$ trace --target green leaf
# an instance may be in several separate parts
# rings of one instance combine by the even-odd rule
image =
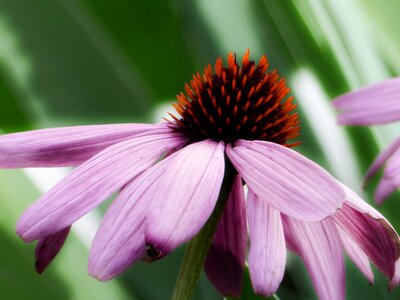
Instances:
[[[0,118],[0,128],[8,132],[13,131],[18,131],[29,128],[29,119],[26,114],[22,108],[19,104],[10,86],[6,82],[6,78],[0,68],[0,97],[1,101]]]
[[[191,75],[196,71],[192,61],[193,54],[188,49],[192,42],[190,35],[185,42],[184,30],[185,26],[182,21],[181,5],[171,5],[169,1],[162,0],[142,1],[121,0],[117,1],[99,0],[81,0],[104,26],[134,65],[140,72],[154,92],[155,100],[162,101],[168,100],[168,102],[174,101],[176,94],[183,89],[184,83],[191,79]]]
[[[154,96],[139,72],[135,70],[133,63],[128,60],[109,34],[84,6],[76,1],[49,0],[25,1],[3,0],[0,4],[0,36],[12,37],[1,41],[0,66],[7,71],[9,81],[15,88],[20,102],[36,118],[42,121],[50,116],[53,122],[65,124],[71,122],[89,123],[98,120],[131,120],[131,118],[144,119],[149,111]]]
[[[362,2],[363,5],[360,5],[360,9],[365,13],[365,20],[371,20],[373,25],[368,27],[368,32],[374,42],[372,46],[379,51],[385,64],[391,76],[398,76],[400,73],[400,38],[397,30],[400,28],[400,21],[398,17],[398,14],[400,10],[400,2],[396,0],[386,0],[384,6],[380,0],[367,0]]]

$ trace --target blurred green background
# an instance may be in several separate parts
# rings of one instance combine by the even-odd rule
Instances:
[[[55,126],[123,122],[154,122],[160,120],[191,74],[232,50],[241,56],[248,47],[256,61],[265,52],[272,63],[288,80],[297,101],[302,118],[302,144],[298,150],[323,166],[345,183],[359,192],[362,175],[377,153],[400,132],[398,124],[373,128],[345,128],[337,126],[330,99],[340,94],[369,83],[400,74],[400,0],[302,0],[296,1],[282,0],[249,1],[241,0],[152,0],[148,1],[126,0],[0,0],[0,129],[2,133]],[[75,225],[64,249],[45,273],[40,276],[34,272],[33,245],[26,246],[14,234],[16,219],[31,202],[67,173],[67,169],[37,170],[0,170],[0,299],[124,299],[157,300],[170,299],[183,249],[179,249],[165,259],[151,264],[139,263],[117,278],[107,283],[100,283],[87,275],[88,247],[107,203]],[[377,272],[373,287],[350,262],[347,267],[347,299],[400,299],[400,289],[387,293],[387,279]],[[289,256],[284,280],[277,294],[281,299],[316,299],[307,273],[298,257]],[[399,194],[395,194],[380,209],[400,232],[400,211]],[[202,276],[195,299],[221,299],[206,278]],[[252,296],[247,277],[244,299],[260,299]],[[370,202],[375,182],[363,194]]]

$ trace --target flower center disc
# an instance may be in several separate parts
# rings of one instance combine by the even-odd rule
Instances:
[[[232,143],[239,139],[254,140],[266,140],[290,147],[297,145],[298,143],[287,144],[288,140],[297,137],[300,129],[299,125],[298,114],[292,111],[297,107],[292,103],[293,96],[287,97],[290,90],[286,85],[284,78],[280,78],[278,71],[267,72],[269,62],[264,54],[257,65],[249,57],[249,50],[247,50],[242,59],[242,67],[237,64],[236,57],[231,51],[228,56],[228,66],[224,67],[221,57],[217,59],[213,73],[211,65],[206,66],[203,74],[195,73],[189,84],[185,84],[185,93],[181,93],[177,96],[178,102],[172,104],[179,115],[178,117],[170,114],[173,119],[170,123],[175,131],[183,133],[192,141],[198,141],[210,139]]]

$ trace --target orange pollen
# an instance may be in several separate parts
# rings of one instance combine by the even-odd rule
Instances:
[[[198,141],[209,139],[233,143],[239,139],[254,140],[264,140],[290,147],[298,146],[299,142],[288,142],[288,140],[298,137],[300,129],[298,115],[294,110],[296,106],[293,102],[293,96],[288,96],[290,90],[286,85],[285,79],[280,77],[277,71],[267,72],[269,64],[266,55],[262,56],[257,65],[250,58],[250,53],[248,49],[243,56],[241,66],[237,64],[236,55],[230,52],[227,59],[228,63],[227,67],[224,66],[221,58],[217,58],[213,73],[211,65],[206,66],[202,75],[197,72],[189,84],[185,84],[184,89],[186,94],[180,93],[177,97],[178,102],[173,104],[178,116],[171,115],[172,119],[167,121],[174,130],[184,134],[192,141]]]

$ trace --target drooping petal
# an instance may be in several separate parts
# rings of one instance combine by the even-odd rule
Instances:
[[[258,197],[249,189],[246,205],[249,223],[250,239],[249,268],[252,285],[255,292],[260,295],[268,297],[275,293],[283,279],[286,262],[286,252],[285,239],[280,212],[269,206],[267,202]]]
[[[70,225],[62,230],[54,234],[48,236],[39,240],[35,250],[35,267],[38,273],[42,273],[50,264],[62,248],[70,230]]]
[[[365,214],[364,214],[345,204],[344,206],[337,214],[334,218],[342,229],[343,230],[356,241],[363,250],[380,270],[390,278],[392,278],[394,274],[394,268],[398,255],[393,236],[396,232],[391,232],[392,229],[388,232],[386,228],[378,221]]]
[[[348,255],[352,261],[364,275],[368,280],[371,285],[374,281],[373,273],[369,262],[368,257],[355,241],[345,232],[342,229],[338,228],[342,242],[346,251]]]
[[[161,176],[165,176],[164,171],[173,160],[177,153],[173,153],[135,178],[124,187],[119,195],[113,202],[105,215],[97,232],[91,248],[89,259],[89,274],[94,277],[102,281],[106,281],[116,276],[127,268],[136,261],[144,257],[146,252],[146,246],[144,232],[145,227],[144,224],[148,208],[153,199],[146,197],[146,192],[152,184],[157,183]]]
[[[306,222],[302,222],[286,216],[282,216],[286,238],[293,249],[302,259],[309,273],[319,299],[345,299],[345,272],[342,246],[337,229],[331,218],[317,222],[310,223]]]
[[[146,241],[161,258],[173,249],[192,238],[203,226],[213,211],[218,197],[224,174],[224,142],[217,143],[210,140],[206,140],[187,146],[179,151],[174,159],[174,163],[169,166],[156,185],[152,186],[148,192],[152,200],[152,205],[146,220]]]
[[[383,202],[396,188],[400,187],[400,148],[398,148],[391,156],[387,161],[385,169],[383,175],[375,192],[374,197],[375,201],[379,204],[383,203]]]
[[[341,111],[337,121],[341,124],[356,125],[370,125],[387,123],[400,120],[400,77],[396,78],[390,79],[374,84],[362,88],[343,95],[335,99],[333,105]]]
[[[251,141],[239,140],[234,148],[227,146],[227,155],[235,167],[251,189],[263,200],[267,201],[269,205],[287,215],[306,221],[317,221],[323,219],[332,214],[340,207],[344,200],[344,191],[332,176],[316,164],[298,153],[286,147],[273,143],[262,141]]]
[[[384,177],[391,180],[396,186],[400,186],[400,148],[398,148],[391,156],[387,161],[386,167],[384,171]]]
[[[164,153],[182,145],[183,139],[171,134],[154,135],[139,137],[116,144],[105,149],[86,162],[81,165],[28,208],[17,223],[17,234],[27,242],[41,238],[56,232],[68,226],[92,209],[123,186],[133,178],[155,163],[158,158]]]
[[[366,173],[364,182],[368,182],[377,172],[395,151],[400,148],[400,137],[393,142],[384,150],[376,157],[374,161],[369,168]]]
[[[210,280],[216,288],[222,295],[239,297],[241,292],[244,269],[247,241],[247,233],[246,212],[243,186],[241,177],[237,175],[225,209],[223,213],[216,232],[213,243],[208,253],[204,267],[207,275]]]
[[[142,134],[148,133],[154,131],[167,130],[166,126],[160,125],[134,124],[115,124],[113,125],[101,125],[54,128],[2,135],[0,135],[0,168],[50,167],[74,166],[78,165],[87,160],[102,150],[112,145]]]
[[[130,199],[132,192],[130,184],[130,188],[125,188],[114,202],[107,212],[95,237],[90,251],[88,271],[90,275],[101,281],[107,281],[113,278],[126,269],[135,262],[141,259],[146,254],[146,246],[144,236],[144,225],[145,213],[148,205],[142,201],[135,201],[132,205],[132,211],[129,211],[133,218],[127,218],[124,224],[117,223],[121,226],[121,230],[114,228],[113,218],[116,214],[124,212],[120,209],[127,209],[121,202],[127,203]],[[125,235],[121,234],[121,231],[127,234]]]
[[[345,204],[333,217],[335,221],[345,233],[355,241],[377,267],[381,271],[390,279],[394,277],[395,271],[395,264],[400,256],[400,239],[396,232],[390,224],[380,213],[363,201],[359,196],[345,186],[347,196]]]
[[[373,218],[378,219],[382,218],[382,219],[386,220],[380,212],[379,212],[371,206],[365,201],[356,193],[351,189],[345,185],[339,182],[343,188],[345,192],[346,196],[345,204],[352,207],[356,210],[362,213],[368,214],[369,215]]]

